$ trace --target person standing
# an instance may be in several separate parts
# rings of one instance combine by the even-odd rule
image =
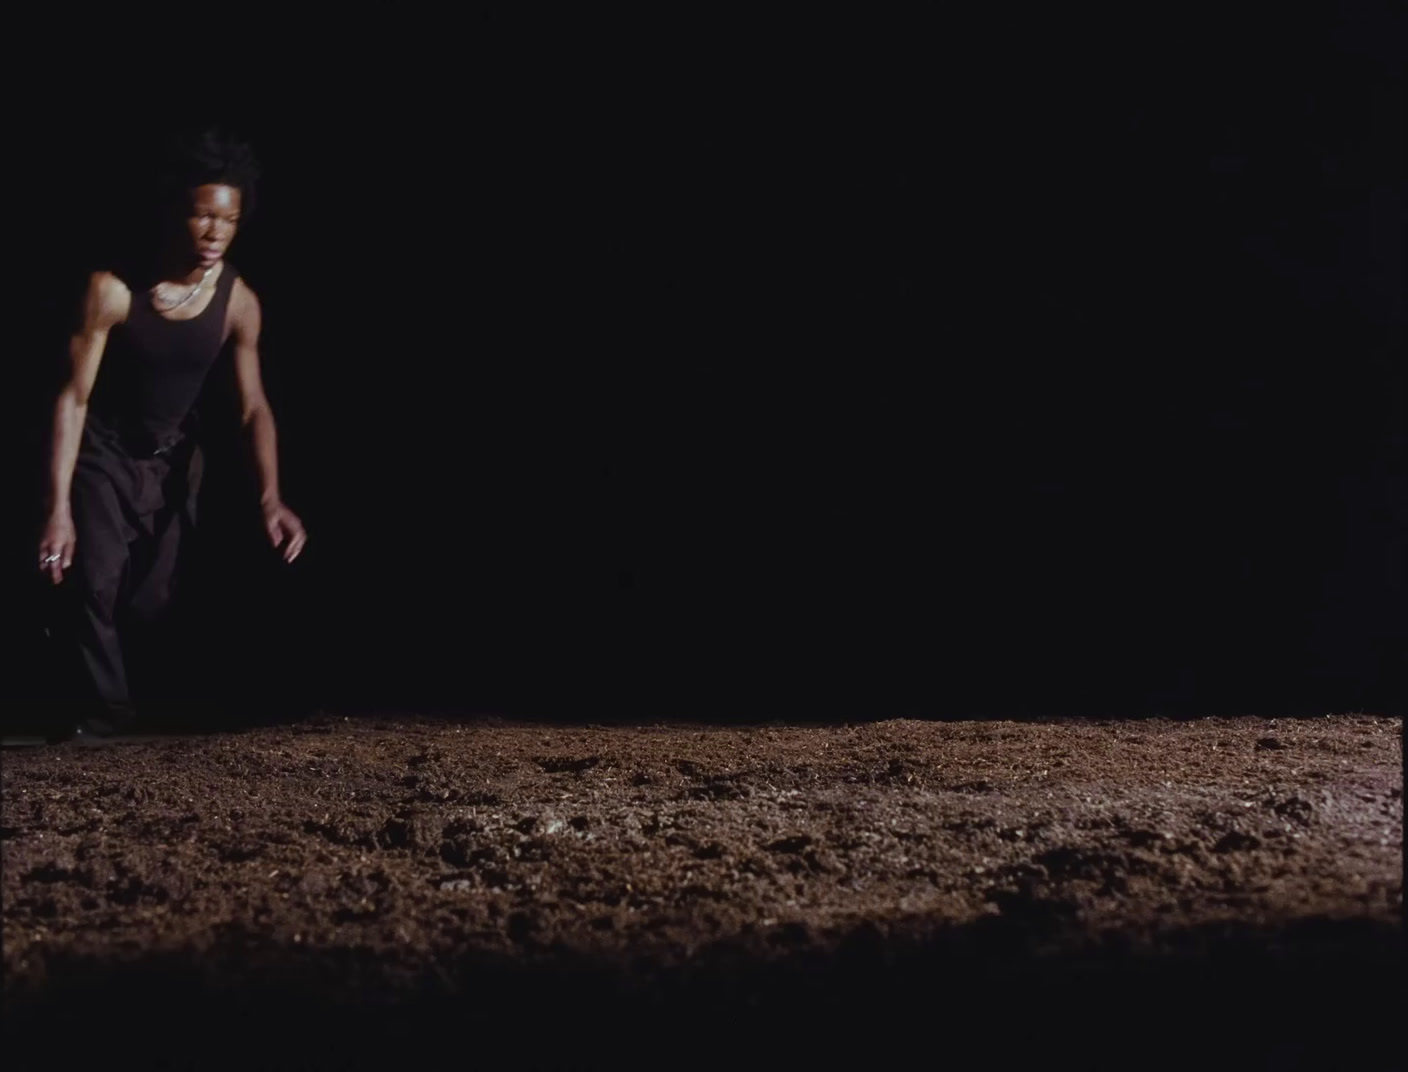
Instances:
[[[180,142],[164,168],[154,255],[143,269],[122,274],[100,270],[89,277],[78,324],[69,343],[67,375],[55,400],[49,467],[49,487],[37,564],[58,593],[54,632],[78,708],[54,737],[102,742],[133,730],[137,716],[125,651],[130,630],[159,623],[173,608],[185,567],[203,466],[193,407],[226,342],[231,340],[242,422],[257,473],[265,532],[286,563],[296,561],[307,543],[306,527],[280,497],[274,417],[263,388],[259,360],[260,302],[225,256],[254,203],[258,166],[248,144],[215,130]]]

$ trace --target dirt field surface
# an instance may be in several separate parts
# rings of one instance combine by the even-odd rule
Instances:
[[[1300,720],[1238,718],[1177,721],[545,726],[501,721],[323,715],[291,725],[87,748],[67,744],[3,755],[3,948],[6,1067],[62,1067],[96,1057],[157,1067],[382,1067],[424,1061],[533,1067],[742,1066],[877,1060],[1000,1067],[1060,1056],[1079,1067],[1402,1068],[1396,1033],[1402,991],[1402,722],[1363,714]]]

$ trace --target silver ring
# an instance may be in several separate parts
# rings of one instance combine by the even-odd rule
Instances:
[[[44,559],[44,564],[49,564],[59,560],[61,556],[57,554],[52,555],[48,556]]]

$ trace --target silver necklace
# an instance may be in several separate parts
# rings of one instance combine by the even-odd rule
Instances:
[[[176,310],[191,300],[209,278],[216,265],[212,265],[205,272],[201,278],[183,298],[171,305],[158,305],[161,312],[170,312]],[[151,291],[153,298],[160,302],[166,301],[156,292],[162,284],[158,283]]]

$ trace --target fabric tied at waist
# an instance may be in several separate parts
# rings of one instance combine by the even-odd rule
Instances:
[[[159,456],[169,454],[184,441],[185,436],[180,432],[159,436],[139,431],[133,433],[119,432],[119,438],[125,449],[135,457]]]
[[[157,432],[134,423],[117,422],[100,418],[95,422],[90,414],[90,422],[98,425],[96,431],[104,432],[120,446],[124,452],[135,458],[156,457],[169,454],[187,438],[186,432],[179,428],[164,432]]]

